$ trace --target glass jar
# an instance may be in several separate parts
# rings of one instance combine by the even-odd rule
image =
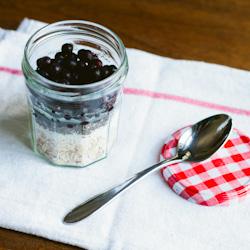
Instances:
[[[117,135],[122,94],[122,84],[126,77],[128,70],[128,62],[125,48],[122,42],[117,35],[110,30],[98,24],[85,21],[75,20],[70,20],[50,24],[37,31],[28,41],[25,47],[22,68],[24,75],[27,88],[30,128],[35,152],[39,155],[55,165],[84,167],[105,158],[110,151],[116,140]],[[36,60],[47,55],[52,59],[65,43],[69,43],[73,44],[75,53],[81,49],[89,50],[96,54],[105,65],[115,65],[117,70],[107,78],[93,83],[78,85],[67,85],[50,80],[39,74],[36,70]]]

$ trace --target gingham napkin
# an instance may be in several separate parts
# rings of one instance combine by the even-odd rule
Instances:
[[[210,207],[198,205],[187,201],[175,193],[166,182],[159,171],[150,175],[103,209],[82,221],[71,225],[65,225],[62,221],[65,215],[78,204],[129,176],[159,161],[161,150],[168,136],[185,126],[217,113],[227,113],[233,118],[235,128],[250,136],[249,122],[250,118],[250,72],[218,65],[201,62],[169,59],[134,49],[127,49],[130,70],[124,86],[124,92],[118,140],[108,158],[84,169],[54,167],[34,154],[27,129],[27,116],[24,80],[21,70],[21,62],[24,46],[31,33],[45,24],[31,20],[25,19],[17,31],[0,30],[0,84],[1,88],[0,123],[0,172],[0,226],[40,236],[89,249],[129,250],[148,249],[226,249],[249,249],[250,241],[249,235],[250,207],[249,199],[234,206],[220,207]]]

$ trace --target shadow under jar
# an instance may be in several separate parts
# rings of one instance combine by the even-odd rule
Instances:
[[[122,84],[126,77],[128,70],[128,64],[127,57],[124,45],[117,35],[108,29],[100,25],[86,21],[70,20],[50,24],[39,30],[29,39],[25,47],[22,68],[25,78],[27,90],[30,127],[35,152],[42,157],[56,165],[67,166],[74,166],[83,167],[105,158],[116,141],[122,95]],[[39,74],[36,70],[36,64],[38,59],[46,56],[53,58],[61,49],[64,44],[73,44],[73,53],[77,54],[79,50],[83,49],[92,51],[102,61],[103,65],[115,65],[116,71],[106,78],[98,81],[86,84],[68,85],[50,80]]]

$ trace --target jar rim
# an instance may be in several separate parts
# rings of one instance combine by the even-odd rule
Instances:
[[[57,88],[62,88],[62,84],[61,83],[57,83],[44,77],[37,72],[36,71],[31,65],[28,59],[28,49],[30,45],[33,41],[32,40],[41,32],[47,29],[48,28],[59,25],[72,25],[76,24],[89,25],[100,29],[107,32],[110,35],[114,37],[117,41],[120,47],[120,51],[122,52],[122,58],[121,62],[118,66],[116,71],[113,74],[106,78],[99,81],[87,84],[77,85],[63,85],[63,88],[70,90],[78,89],[79,90],[93,87],[97,87],[107,81],[109,81],[112,79],[117,78],[120,71],[124,66],[127,62],[127,58],[126,49],[122,41],[117,34],[108,28],[100,24],[94,22],[82,20],[66,20],[62,21],[59,21],[45,25],[45,26],[37,30],[28,40],[25,46],[24,51],[24,60],[26,64],[28,69],[35,78],[42,78],[42,79],[48,86],[52,86]]]

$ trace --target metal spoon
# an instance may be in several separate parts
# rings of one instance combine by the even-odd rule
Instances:
[[[211,116],[195,124],[187,129],[179,139],[177,148],[177,152],[175,156],[169,159],[164,160],[134,175],[115,186],[95,196],[78,206],[69,213],[67,215],[64,219],[64,223],[72,223],[77,222],[85,218],[113,200],[117,196],[147,175],[167,165],[183,161],[194,162],[200,162],[212,156],[218,149],[224,145],[228,138],[232,129],[232,119],[227,115],[221,114],[219,115]]]

